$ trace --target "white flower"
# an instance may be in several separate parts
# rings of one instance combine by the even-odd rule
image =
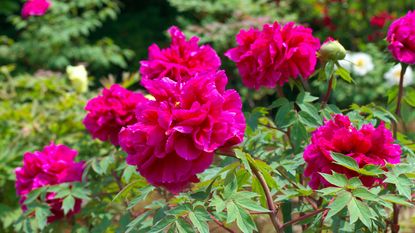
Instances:
[[[393,66],[389,71],[384,74],[384,78],[387,80],[388,84],[392,86],[395,85],[399,85],[400,77],[402,68],[400,64],[396,64],[398,65]],[[404,77],[403,86],[405,86],[409,85],[413,83],[413,72],[411,68],[411,67],[408,66],[405,73]]]
[[[69,79],[70,79],[73,86],[76,91],[80,93],[86,92],[88,89],[88,75],[87,71],[83,65],[80,65],[76,66],[68,66],[66,69],[67,74]]]
[[[372,57],[368,54],[360,52],[356,52],[358,53],[352,53],[350,57],[351,67],[353,73],[357,75],[362,76],[366,75],[366,74],[374,69],[374,65],[372,59]]]

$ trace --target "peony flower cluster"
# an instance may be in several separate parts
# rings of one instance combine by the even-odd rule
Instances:
[[[387,81],[390,86],[399,85],[402,67],[400,64],[396,64],[388,71],[384,74],[384,77]],[[410,85],[414,82],[413,77],[413,72],[412,68],[408,66],[404,75],[403,85],[404,87]]]
[[[355,128],[348,117],[343,115],[333,115],[333,119],[325,122],[325,124],[313,132],[310,145],[305,150],[303,156],[306,162],[305,176],[312,178],[309,184],[311,188],[316,189],[320,187],[326,187],[331,185],[319,174],[323,173],[331,174],[333,171],[344,174],[349,178],[358,176],[365,186],[370,187],[376,182],[382,182],[379,178],[364,176],[359,176],[359,174],[342,166],[335,164],[331,156],[330,152],[334,152],[341,153],[354,159],[360,167],[370,164],[383,166],[386,163],[396,164],[400,162],[401,149],[398,144],[394,144],[394,140],[390,131],[382,123],[376,128],[371,124],[365,124],[359,129]]]
[[[78,152],[64,145],[56,145],[53,143],[45,147],[42,151],[28,152],[24,154],[23,167],[19,167],[15,170],[16,176],[16,185],[17,195],[20,196],[20,204],[22,204],[22,209],[26,211],[26,206],[23,204],[26,199],[28,194],[35,189],[49,185],[54,185],[69,182],[81,182],[84,168],[84,162],[75,162],[74,160]],[[46,196],[46,201],[50,208],[52,215],[47,218],[49,223],[64,217],[64,211],[61,209],[63,200],[60,198],[55,198],[55,193],[48,193]],[[82,199],[76,199],[74,209],[67,214],[69,216],[73,215],[80,211]]]
[[[103,141],[110,141],[113,145],[118,146],[118,134],[122,127],[136,123],[135,110],[138,103],[142,102],[146,99],[142,94],[129,91],[117,84],[113,84],[109,89],[104,89],[101,95],[89,100],[85,108],[88,113],[83,121],[84,125],[93,137],[93,138],[97,138]]]
[[[27,18],[30,16],[40,16],[44,15],[51,5],[51,2],[48,0],[28,0],[24,5],[21,13],[23,18]]]
[[[178,193],[188,186],[190,182],[198,182],[196,175],[208,168],[212,162],[215,150],[232,146],[240,143],[243,139],[245,127],[245,120],[241,110],[242,106],[239,94],[234,90],[224,90],[228,79],[223,71],[199,74],[191,78],[185,83],[177,82],[169,78],[143,81],[143,84],[155,99],[139,103],[137,107],[137,123],[122,129],[119,136],[120,144],[124,151],[128,152],[127,163],[136,166],[138,171],[153,185],[162,186],[174,193]]]
[[[415,64],[415,11],[411,11],[413,12],[408,12],[408,14],[394,21],[389,28],[387,35],[387,40],[389,44],[388,48],[396,60],[403,63],[410,64]]]
[[[307,78],[314,72],[317,60],[317,52],[320,47],[320,41],[312,35],[312,30],[308,28],[290,22],[283,26],[276,22],[272,24],[265,24],[262,30],[252,28],[246,31],[242,29],[236,37],[237,44],[238,46],[227,51],[225,55],[235,62],[241,76],[244,84],[248,87],[257,89],[261,87],[274,88],[277,84],[281,86],[288,82],[290,78],[296,79],[300,74],[302,78]]]
[[[193,37],[187,41],[185,35],[177,27],[173,26],[168,31],[170,34],[172,41],[169,48],[161,49],[155,44],[151,45],[149,48],[149,59],[147,60],[141,61],[140,73],[143,79],[155,79],[167,77],[176,81],[186,81],[199,72],[215,72],[221,65],[220,59],[214,49],[207,45],[198,46],[199,38]]]

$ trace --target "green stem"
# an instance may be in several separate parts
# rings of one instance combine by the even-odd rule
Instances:
[[[328,87],[327,86],[327,91],[323,99],[321,104],[321,108],[324,108],[328,102],[329,98],[331,94],[333,83],[333,77],[334,79],[333,75],[332,75],[329,80]]]

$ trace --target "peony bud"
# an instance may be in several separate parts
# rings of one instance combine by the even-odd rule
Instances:
[[[336,40],[331,39],[330,37],[321,47],[319,53],[319,58],[324,61],[331,60],[336,61],[344,59],[346,55],[346,51],[344,47]]]

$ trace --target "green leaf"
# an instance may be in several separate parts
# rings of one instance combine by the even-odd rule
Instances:
[[[207,223],[199,220],[193,212],[190,212],[189,214],[189,218],[194,226],[195,226],[200,233],[208,233],[209,231],[209,229]]]
[[[250,199],[253,197],[255,197],[259,196],[255,193],[249,192],[237,192],[233,197],[233,201],[239,206],[247,209],[252,211],[265,212],[269,212],[269,210],[263,207],[258,203]]]
[[[250,215],[245,212],[242,208],[238,207],[235,203],[231,202],[230,201],[227,205],[228,216],[227,217],[227,223],[230,223],[236,220],[237,225],[240,230],[245,233],[250,233],[257,229],[255,224]]]
[[[372,201],[376,201],[378,200],[378,196],[372,193],[365,188],[361,187],[352,191],[353,196],[360,198],[364,200]]]
[[[146,199],[149,194],[154,190],[154,186],[149,186],[139,189],[140,191],[140,195],[136,197],[131,201],[130,202],[128,206],[128,209],[132,209],[135,206],[140,202]]]
[[[25,201],[24,202],[25,205],[27,205],[31,203],[39,197],[41,193],[45,191],[46,187],[41,187],[43,188],[38,188],[30,192],[27,197]]]
[[[140,229],[143,224],[141,223],[152,213],[149,211],[146,212],[138,216],[132,221],[127,225],[127,229],[126,233],[129,233],[136,229],[136,228]]]
[[[344,191],[340,193],[339,194],[334,200],[328,207],[330,209],[327,214],[326,218],[328,219],[340,212],[341,210],[345,208],[352,198],[352,197],[351,193]]]
[[[112,202],[116,201],[119,198],[125,194],[129,193],[130,190],[135,187],[143,185],[143,181],[141,180],[136,180],[132,182],[125,186],[121,191],[116,194],[112,200]]]
[[[62,204],[62,208],[63,210],[65,215],[70,211],[74,209],[75,202],[75,198],[71,195],[69,195],[65,198],[64,199]]]
[[[288,127],[294,123],[295,119],[295,113],[293,109],[293,105],[291,103],[287,102],[287,103],[283,105],[278,109],[275,119],[275,123],[279,129],[280,128],[283,129]]]
[[[237,158],[239,158],[242,162],[246,170],[247,169],[252,176],[253,174],[250,165],[250,161],[254,161],[253,160],[249,154],[244,152],[243,151],[239,149],[235,149],[234,151]]]
[[[182,218],[178,218],[175,223],[176,225],[177,231],[180,233],[184,233],[195,232],[192,226],[184,220]]]
[[[301,103],[303,104],[298,104],[298,105],[302,111],[306,112],[313,120],[318,126],[322,124],[323,123],[318,110],[313,104],[309,103]],[[303,115],[305,115],[304,113]]]
[[[284,98],[285,97],[281,97],[277,99],[278,100],[273,101],[271,105],[266,108],[271,109],[272,109],[283,106],[284,105],[289,104],[289,103],[288,99]]]
[[[323,173],[320,173],[321,177],[322,175],[326,180],[327,181],[332,184],[339,187],[344,187],[348,184],[348,180],[345,175],[334,172],[333,173],[332,175]]]
[[[384,182],[394,184],[396,187],[398,191],[398,193],[404,196],[408,199],[411,199],[411,192],[412,182],[407,177],[403,175],[397,176],[393,173],[387,173],[386,176],[387,177],[384,181]]]
[[[296,122],[292,125],[291,131],[290,138],[291,139],[293,144],[298,146],[295,147],[297,148],[292,148],[297,150],[298,151],[301,150],[301,146],[300,146],[304,141],[308,140],[309,135],[308,134],[306,129],[305,126],[298,121],[294,121]]]
[[[325,188],[317,191],[321,193],[322,193],[323,196],[331,195],[335,195],[336,194],[342,190],[344,189],[337,187],[329,187]]]
[[[347,168],[355,171],[360,169],[358,165],[354,159],[348,156],[341,154],[342,153],[331,152],[331,153],[332,158],[336,161],[336,163]]]
[[[371,176],[377,176],[383,174],[384,172],[381,167],[376,165],[371,164],[367,164],[369,165],[365,165],[362,169],[359,169],[360,172],[359,173],[364,175]]]
[[[229,171],[227,175],[224,182],[224,189],[223,196],[225,200],[230,198],[233,194],[237,192],[238,186],[237,180],[234,172],[233,171]]]
[[[267,184],[270,188],[274,188],[277,189],[279,188],[278,185],[274,179],[271,175],[271,174],[273,170],[268,164],[263,161],[259,160],[254,160],[254,162],[252,163],[260,172],[263,176]]]
[[[339,76],[345,81],[349,83],[350,83],[354,82],[348,71],[342,67],[338,67],[338,68],[335,73],[335,74]]]
[[[334,69],[334,65],[335,65],[333,61],[328,61],[325,66],[325,74],[328,79],[332,76]]]
[[[168,215],[162,218],[157,222],[152,227],[149,232],[150,233],[157,233],[162,231],[166,228],[172,223],[174,222],[176,218],[175,217],[171,215]]]
[[[310,103],[316,100],[318,100],[318,97],[316,97],[312,96],[309,92],[299,92],[301,93],[297,96],[296,101],[297,104],[308,103]]]
[[[40,206],[35,208],[35,216],[36,222],[38,226],[41,230],[45,228],[47,224],[47,217],[51,215],[51,213],[48,206],[44,205]]]
[[[197,200],[198,200],[202,201],[208,198],[211,193],[211,192],[213,185],[218,177],[217,175],[211,182],[208,187],[204,191],[200,191],[190,194],[191,197]]]
[[[78,183],[72,187],[72,191],[71,193],[74,197],[79,198],[85,200],[89,200],[90,192],[90,191]]]
[[[368,206],[364,203],[354,198],[352,198],[348,204],[349,205],[347,205],[350,216],[350,222],[351,224],[355,223],[358,219],[366,226],[370,229],[372,228],[372,220],[371,222],[372,215],[370,210]]]
[[[126,183],[129,183],[132,175],[136,173],[136,168],[135,166],[131,166],[127,165],[125,168],[122,176]]]
[[[208,220],[210,220],[210,216],[209,215],[206,211],[199,208],[194,211],[196,212],[189,212],[189,218],[194,226],[195,226],[200,233],[209,233],[209,227],[207,223]]]
[[[314,128],[318,128],[320,126],[318,122],[312,116],[306,112],[302,111],[301,110],[298,114],[299,120],[301,123],[309,127]]]
[[[388,194],[380,196],[381,199],[386,201],[389,202],[401,205],[408,206],[412,206],[412,204],[406,201],[406,199],[404,197],[390,194]]]
[[[226,202],[220,198],[220,197],[215,194],[214,194],[212,199],[210,203],[210,207],[211,206],[215,207],[217,213],[218,212],[222,212],[226,207]]]

